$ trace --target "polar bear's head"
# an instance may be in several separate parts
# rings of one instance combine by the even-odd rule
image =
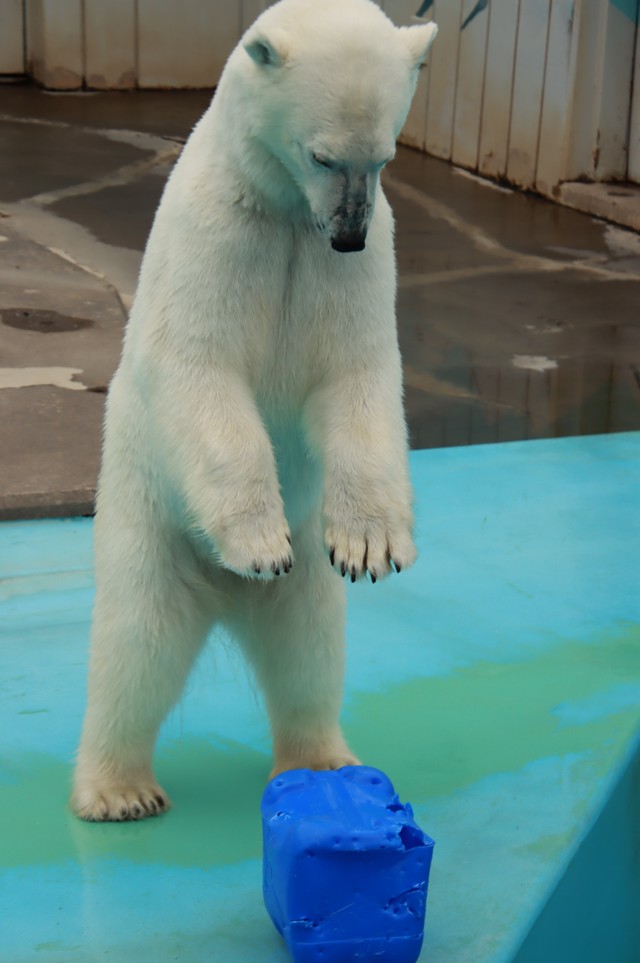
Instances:
[[[301,201],[316,228],[326,236],[335,250],[343,252],[362,251],[373,210],[381,169],[394,156],[396,140],[407,115],[419,72],[438,29],[431,23],[397,29],[371,0],[283,0],[267,10],[247,32],[234,56],[234,83],[240,86],[242,97],[234,102],[244,115],[235,117],[235,124],[244,126],[244,136],[251,146],[256,176],[272,182],[288,180],[290,193]]]

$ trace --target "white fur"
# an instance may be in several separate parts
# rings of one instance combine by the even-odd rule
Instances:
[[[274,739],[275,771],[301,766],[332,768],[354,761],[338,726],[343,676],[344,586],[340,570],[358,579],[368,571],[377,579],[414,561],[411,500],[394,305],[396,288],[392,215],[379,183],[380,166],[391,156],[435,28],[431,24],[398,31],[370,0],[282,0],[259,18],[230,58],[211,106],[194,131],[167,185],[148,243],[121,362],[110,389],[95,529],[96,587],[87,712],[78,757],[72,805],[86,819],[129,819],[151,814],[170,805],[151,773],[151,756],[159,726],[176,699],[212,624],[223,623],[233,631],[263,687]],[[367,231],[365,251],[341,254],[330,245],[356,242]]]

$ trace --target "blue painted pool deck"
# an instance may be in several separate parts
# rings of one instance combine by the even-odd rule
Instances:
[[[349,659],[344,724],[355,749],[365,761],[386,771],[427,832],[436,839],[422,960],[437,963],[635,963],[640,959],[640,549],[640,433],[416,452],[411,461],[418,503],[419,562],[413,569],[381,584],[349,586]],[[287,955],[261,904],[260,798],[270,763],[265,718],[246,671],[227,641],[209,646],[191,681],[188,693],[163,730],[157,761],[158,774],[174,801],[174,810],[158,819],[136,824],[86,825],[65,810],[71,762],[81,722],[92,589],[91,520],[4,523],[0,528],[0,648],[2,659],[0,714],[0,959],[7,963],[142,962],[286,963]]]

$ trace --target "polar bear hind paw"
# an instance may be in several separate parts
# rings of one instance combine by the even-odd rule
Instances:
[[[348,766],[358,766],[362,764],[358,758],[349,751],[345,750],[341,752],[329,753],[325,755],[315,755],[277,759],[269,775],[269,781],[281,773],[293,769],[304,768],[319,771],[336,770]]]
[[[171,808],[171,802],[162,788],[156,784],[140,787],[127,786],[103,787],[95,790],[87,789],[74,791],[71,800],[71,807],[82,820],[93,822],[114,821],[112,822],[134,821],[157,816]]]

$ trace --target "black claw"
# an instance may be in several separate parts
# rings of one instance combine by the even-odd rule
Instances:
[[[372,585],[373,583],[374,585],[377,580],[377,576],[374,570],[369,572]]]
[[[253,565],[253,571],[257,574],[261,574],[261,567],[255,563]]]
[[[403,570],[400,564],[394,560],[392,560],[392,562],[395,568],[396,573],[400,574],[399,573]]]
[[[344,577],[346,573],[347,569],[346,563],[343,561],[340,566],[341,576]]]
[[[292,544],[290,535],[286,535],[286,538],[290,546]]]
[[[355,584],[356,578],[356,569],[354,565],[351,570],[351,582]]]
[[[332,547],[329,553],[329,557],[331,565],[333,566],[335,561],[335,547]]]
[[[161,810],[165,808],[165,802],[162,796],[158,795],[154,798],[158,806]]]
[[[280,575],[280,568],[274,565],[273,567],[272,565],[272,570],[275,575],[278,576]]]

